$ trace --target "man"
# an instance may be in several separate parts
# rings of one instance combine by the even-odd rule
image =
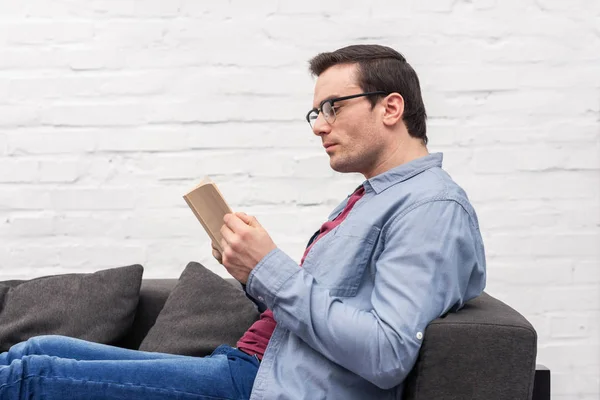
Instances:
[[[485,285],[485,256],[476,216],[463,190],[441,169],[442,154],[428,154],[424,106],[416,73],[399,53],[384,46],[351,46],[334,52],[317,55],[310,63],[311,72],[317,76],[313,106],[307,117],[314,133],[321,138],[333,169],[339,172],[359,172],[367,179],[356,191],[336,208],[308,247],[300,267],[277,247],[256,219],[240,213],[226,216],[223,230],[223,255],[213,249],[213,254],[237,280],[246,285],[246,293],[270,307],[239,343],[238,347],[263,359],[252,390],[252,399],[298,398],[367,399],[400,399],[403,382],[416,360],[426,326],[437,317],[456,309],[482,292]]]
[[[402,396],[404,380],[415,363],[427,325],[437,317],[460,308],[466,301],[479,295],[485,286],[485,256],[476,216],[463,190],[441,169],[442,154],[428,154],[424,107],[417,75],[401,54],[387,47],[361,44],[318,55],[310,63],[311,72],[317,76],[312,110],[306,115],[314,134],[320,137],[334,171],[362,173],[366,180],[336,208],[311,239],[299,265],[279,249],[255,218],[239,212],[224,217],[222,254],[213,247],[213,254],[245,288],[247,295],[267,309],[233,348],[221,345],[210,357],[198,358],[126,350],[60,337],[38,337],[17,345],[0,356],[0,397],[9,399],[37,395],[50,399],[91,398],[272,399],[396,399]]]

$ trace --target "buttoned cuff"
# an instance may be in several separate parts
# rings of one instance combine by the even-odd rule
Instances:
[[[266,255],[256,266],[251,272],[248,279],[246,289],[250,295],[261,302],[266,303],[269,308],[273,309],[277,294],[284,283],[301,270],[301,267],[292,259],[280,249],[276,248]]]

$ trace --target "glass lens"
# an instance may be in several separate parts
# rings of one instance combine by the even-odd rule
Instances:
[[[308,117],[308,121],[311,127],[313,127],[318,117],[318,111],[313,110],[309,113]]]
[[[322,107],[322,112],[326,121],[329,123],[333,123],[335,119],[335,111],[330,102],[325,102]]]

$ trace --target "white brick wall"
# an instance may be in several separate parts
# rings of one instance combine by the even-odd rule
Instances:
[[[316,53],[352,43],[383,43],[402,51],[420,75],[429,116],[430,150],[444,152],[446,168],[467,190],[479,214],[488,256],[489,278],[488,291],[522,312],[539,332],[539,361],[552,369],[553,399],[599,399],[600,393],[600,1],[596,0],[512,0],[506,1],[426,0],[407,2],[306,1],[206,2],[191,0],[118,0],[80,1],[5,0],[0,7],[0,280],[88,270],[142,262],[146,277],[177,277],[187,262],[196,259],[224,276],[226,272],[211,259],[209,241],[180,196],[207,174],[212,175],[234,208],[257,215],[281,247],[298,260],[309,236],[333,208],[362,178],[331,173],[327,158],[302,117],[311,104],[313,83],[307,72],[307,60]]]

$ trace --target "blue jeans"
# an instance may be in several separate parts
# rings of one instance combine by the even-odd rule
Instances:
[[[61,336],[39,336],[15,345],[0,355],[0,399],[82,399],[91,400],[95,399],[152,400],[177,399],[186,400],[249,399],[259,364],[258,359],[229,346],[219,346],[209,357],[194,357],[129,350]]]

